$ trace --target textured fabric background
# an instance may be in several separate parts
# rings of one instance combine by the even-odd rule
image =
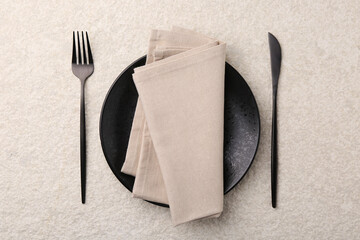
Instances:
[[[360,27],[360,1],[256,1],[252,0],[204,1],[199,0],[183,1],[166,0],[156,1],[36,1],[2,0],[0,13],[0,239],[360,239],[360,233],[360,110]],[[218,219],[210,219],[172,227],[168,210],[131,197],[130,193],[121,185],[112,173],[103,156],[99,138],[99,116],[104,97],[115,78],[127,65],[145,53],[151,28],[170,28],[173,24],[186,27],[227,42],[227,59],[245,78],[255,94],[260,110],[262,127],[260,147],[252,167],[241,183],[225,197],[224,214]],[[95,62],[95,71],[86,86],[88,169],[87,205],[82,205],[80,200],[79,153],[79,108],[80,86],[70,67],[73,30],[88,30]],[[279,174],[278,209],[272,210],[270,200],[270,140],[271,118],[271,83],[267,34],[268,30],[277,36],[282,46],[283,62],[278,95],[279,145]]]

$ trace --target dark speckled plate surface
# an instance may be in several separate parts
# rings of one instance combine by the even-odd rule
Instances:
[[[259,142],[260,132],[260,122],[258,108],[254,97],[248,85],[239,73],[230,65],[226,62],[225,77],[225,100],[224,133],[224,194],[228,192],[241,180],[248,170],[255,156]],[[145,64],[146,57],[144,56],[133,63],[119,75],[111,87],[105,99],[102,110],[100,120],[100,135],[103,151],[106,159],[112,171],[119,180],[128,190],[132,191],[135,178],[131,176],[121,173],[121,168],[124,162],[134,114],[137,102],[138,94],[132,79],[133,69],[137,67]],[[166,205],[154,203],[162,206]]]

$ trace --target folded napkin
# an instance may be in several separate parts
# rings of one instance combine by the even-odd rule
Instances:
[[[121,171],[127,174],[135,176],[135,181],[133,189],[133,196],[139,198],[160,203],[169,204],[172,220],[175,225],[201,218],[218,217],[223,209],[223,141],[224,95],[225,43],[182,28],[175,27],[170,31],[152,30],[148,51],[146,65],[135,69],[133,79],[139,94],[139,98],[134,117],[125,161]]]

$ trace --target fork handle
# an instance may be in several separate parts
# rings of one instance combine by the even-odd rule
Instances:
[[[84,91],[85,83],[81,81],[81,91],[80,112],[80,155],[81,175],[81,195],[83,205],[85,203],[86,189],[86,137],[85,116],[85,100]]]

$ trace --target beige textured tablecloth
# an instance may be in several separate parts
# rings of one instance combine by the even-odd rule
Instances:
[[[360,121],[360,27],[360,6],[358,0],[340,1],[328,1],[230,0],[226,1],[172,0],[141,1],[46,1],[2,0],[0,13],[0,239],[239,239],[359,239],[360,184]],[[102,104],[108,90],[121,71],[137,58],[145,54],[150,30],[154,28],[168,29],[173,25],[187,27],[206,35],[215,37],[227,43],[227,61],[239,71],[252,89],[259,107],[261,120],[261,140],[255,160],[244,179],[224,199],[223,214],[217,219],[207,219],[172,227],[168,210],[131,197],[131,193],[121,185],[110,169],[103,155],[99,138],[99,121]],[[95,71],[86,84],[86,98],[88,162],[87,204],[81,205],[80,183],[79,104],[81,83],[72,75],[71,66],[72,30],[88,30],[95,63]],[[278,94],[279,174],[278,209],[271,209],[270,184],[271,81],[267,32],[273,33],[281,43],[283,58]]]

